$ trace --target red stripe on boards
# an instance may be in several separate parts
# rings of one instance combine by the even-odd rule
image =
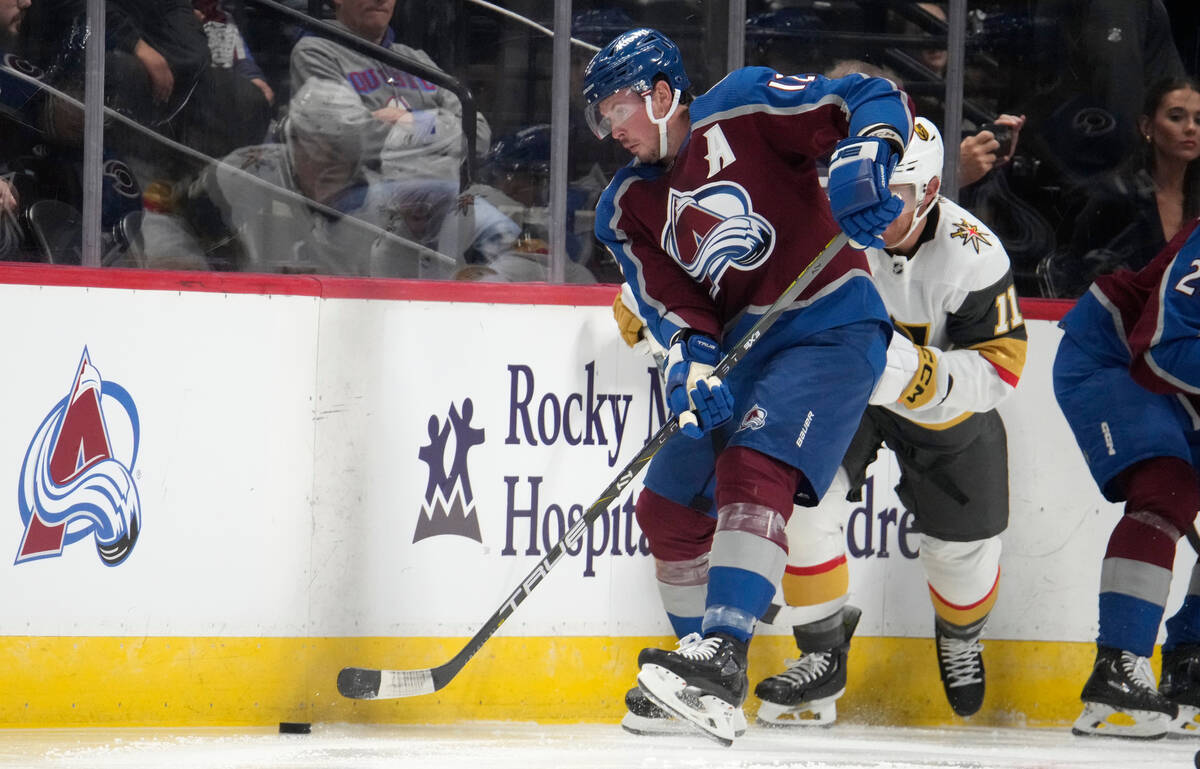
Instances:
[[[487,283],[464,281],[432,281],[377,278],[354,278],[318,275],[296,275],[103,268],[21,263],[0,263],[0,284],[88,287],[139,290],[190,291],[217,293],[317,296],[329,298],[591,306],[606,306],[612,303],[617,287],[610,284],[584,285],[554,285],[542,283]],[[1020,306],[1023,317],[1040,320],[1059,320],[1074,304],[1073,300],[1022,298]]]

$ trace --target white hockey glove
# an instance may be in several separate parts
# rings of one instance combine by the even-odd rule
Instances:
[[[953,379],[941,362],[942,351],[934,347],[914,345],[906,335],[896,332],[893,336],[887,352],[887,362],[885,370],[869,400],[872,405],[899,404],[912,412],[920,412],[941,404],[949,394],[953,385]]]
[[[883,373],[869,399],[870,405],[885,405],[896,403],[911,380],[918,366],[917,350],[909,338],[900,332],[894,331],[887,350],[887,362]]]

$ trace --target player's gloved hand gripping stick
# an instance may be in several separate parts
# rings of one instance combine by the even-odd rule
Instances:
[[[669,351],[666,361],[667,380],[666,395],[671,412],[676,415],[681,431],[690,438],[698,438],[732,418],[733,396],[714,371],[721,358],[719,344],[706,334],[681,332]]]
[[[396,670],[347,667],[340,672],[337,679],[338,690],[343,696],[356,699],[378,699],[406,697],[432,693],[446,686],[562,559],[566,548],[578,542],[592,523],[607,511],[609,505],[634,479],[662,445],[681,429],[680,419],[667,421],[623,469],[598,498],[534,567],[462,649],[448,662],[433,668]],[[847,234],[839,232],[803,270],[738,343],[713,368],[711,375],[723,379],[834,257],[848,242]]]

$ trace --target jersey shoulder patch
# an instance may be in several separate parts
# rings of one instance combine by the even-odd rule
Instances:
[[[957,278],[956,283],[977,288],[991,284],[1010,269],[1010,260],[999,237],[971,213],[949,201],[943,200],[941,204],[939,230],[935,240],[941,243],[943,268]]]
[[[951,219],[948,223],[951,229],[949,236],[952,240],[959,240],[963,248],[972,248],[975,254],[981,253],[981,249],[989,247],[996,242],[995,236],[988,230],[976,221],[961,216]]]

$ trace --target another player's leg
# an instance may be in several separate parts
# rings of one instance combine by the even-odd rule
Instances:
[[[1098,653],[1094,669],[1082,691],[1083,711],[1072,728],[1076,733],[1154,739],[1165,735],[1179,714],[1177,705],[1157,690],[1149,663],[1168,596],[1177,542],[1200,506],[1200,491],[1192,465],[1176,457],[1155,457],[1135,464],[1119,475],[1127,498],[1125,512],[1111,534],[1100,574]]]
[[[836,701],[845,691],[849,642],[861,612],[854,607],[845,607],[849,581],[843,529],[846,492],[849,484],[844,470],[840,470],[820,505],[813,507],[795,506],[787,527],[789,547],[788,561],[781,587],[785,605],[775,623],[792,622],[800,657],[786,661],[784,671],[759,682],[754,693],[761,701],[757,717],[760,722],[768,725],[829,726],[836,720]]]
[[[1200,561],[1192,569],[1187,594],[1180,609],[1166,623],[1167,637],[1162,649],[1162,675],[1158,690],[1178,707],[1178,717],[1171,723],[1170,733],[1189,736],[1200,736]]]
[[[797,488],[797,470],[752,449],[735,446],[727,448],[716,461],[718,518],[712,544],[706,605],[700,633],[682,638],[676,650],[646,649],[639,654],[639,685],[653,701],[687,720],[718,741],[729,745],[746,723],[742,707],[748,691],[747,650],[757,620],[768,607],[786,563],[786,521],[791,509],[792,490]]]
[[[1099,645],[1093,669],[1080,695],[1085,708],[1072,727],[1072,732],[1078,735],[1095,735],[1131,738],[1154,739],[1165,736],[1178,713],[1177,707],[1155,689],[1154,676],[1148,657],[1114,647]]]
[[[786,669],[781,673],[761,681],[754,691],[761,701],[757,717],[762,724],[778,726],[831,726],[837,719],[836,701],[846,692],[849,643],[861,616],[861,609],[846,604],[833,616],[824,620],[794,627],[792,631],[802,656],[786,662]]]
[[[1192,567],[1186,595],[1178,611],[1165,623],[1166,639],[1162,647],[1162,675],[1158,690],[1179,708],[1178,717],[1172,722],[1170,734],[1200,737],[1200,559]],[[1194,518],[1187,539],[1200,556],[1200,537],[1195,536],[1197,523]],[[1200,468],[1200,447],[1193,446],[1191,465]]]
[[[946,699],[957,716],[970,717],[982,708],[986,686],[981,636],[999,592],[1000,535],[1007,527],[1009,514],[1007,439],[1003,421],[995,410],[976,414],[949,428],[934,430],[908,422],[888,412],[877,413],[889,446],[894,449],[902,474],[897,493],[904,506],[915,513],[922,534],[919,559],[924,570],[935,615],[934,626],[935,653]]]
[[[978,712],[983,703],[985,691],[985,673],[981,636],[998,594],[1000,543],[999,536],[971,542],[949,542],[923,534],[921,541],[920,558],[926,573],[930,595],[935,611],[935,645],[939,672],[947,700],[956,714],[966,717]]]

